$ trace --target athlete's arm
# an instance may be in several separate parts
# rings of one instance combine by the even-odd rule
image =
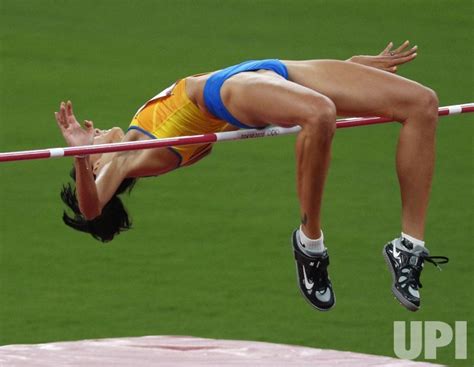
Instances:
[[[417,46],[414,46],[407,50],[406,49],[409,45],[409,41],[406,41],[393,51],[393,42],[390,42],[380,54],[374,56],[362,55],[354,56],[347,60],[348,61],[380,69],[392,73],[396,73],[398,69],[398,66],[412,61],[417,55]]]
[[[179,167],[179,159],[175,154],[164,148],[162,149],[151,149],[147,150],[115,153],[111,158],[100,170],[96,178],[94,176],[89,156],[75,157],[76,183],[76,193],[80,211],[87,220],[92,220],[101,214],[103,208],[115,194],[118,188],[125,178],[130,177],[156,176],[170,171]],[[85,120],[83,129],[73,114],[72,104],[69,100],[66,104],[62,101],[59,112],[55,113],[56,120],[63,136],[69,146],[76,146],[89,145],[93,143],[94,129],[92,121]]]
[[[89,158],[75,158],[76,176],[76,188],[78,199],[80,209],[86,219],[91,220],[100,215],[104,207],[115,194],[118,188],[125,178],[132,177],[138,177],[157,176],[178,168],[179,160],[176,155],[165,149],[151,149],[147,150],[115,153],[109,162],[106,163],[100,170],[95,180],[91,172]]]
[[[92,219],[101,213],[98,205],[98,195],[96,186],[94,180],[91,164],[87,155],[82,157],[75,157],[74,163],[76,172],[76,185],[79,207],[86,219]],[[94,135],[93,124],[91,121],[85,121],[83,129],[75,117],[72,110],[72,104],[69,100],[67,103],[61,102],[59,112],[55,112],[56,121],[64,138],[69,146],[79,146],[92,144]]]

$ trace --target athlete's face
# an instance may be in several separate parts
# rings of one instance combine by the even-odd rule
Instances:
[[[122,129],[118,127],[113,128],[108,130],[103,130],[96,128],[94,131],[94,139],[93,144],[96,145],[103,144],[116,143],[122,141],[124,137],[124,133]],[[111,159],[113,153],[105,153],[103,154],[94,154],[90,156],[90,161],[92,165],[95,175],[99,169],[107,162]]]

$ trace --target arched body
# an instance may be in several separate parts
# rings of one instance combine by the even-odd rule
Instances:
[[[296,152],[298,169],[297,184],[301,208],[302,227],[309,236],[316,238],[320,233],[320,211],[325,180],[329,166],[331,143],[335,128],[336,115],[347,116],[382,116],[392,118],[403,123],[397,155],[397,168],[402,194],[402,230],[422,239],[434,162],[434,140],[437,117],[437,99],[434,92],[418,83],[396,75],[396,66],[415,59],[416,47],[405,52],[406,44],[391,52],[390,44],[379,56],[357,56],[347,61],[330,60],[278,61],[286,71],[278,73],[272,70],[260,69],[236,73],[223,82],[219,90],[221,101],[228,113],[246,127],[261,127],[271,124],[283,126],[301,125],[303,129],[297,137]],[[181,156],[168,149],[161,149],[105,154],[99,157],[79,157],[75,159],[77,194],[81,212],[88,221],[98,217],[123,180],[128,177],[158,176],[184,165],[195,163],[210,152],[210,147],[200,151],[183,164]],[[72,111],[72,103],[62,103],[56,118],[66,140],[71,145],[88,144],[95,133],[95,143],[123,140],[128,141],[148,139],[155,137],[142,129],[131,129],[124,134],[119,130],[93,132],[92,122],[87,121],[83,130],[77,122]],[[206,124],[205,118],[215,122],[218,128],[232,130],[240,127],[222,119],[219,126],[219,118],[212,114],[206,101],[205,90],[215,72],[191,76],[184,79],[173,88],[182,88],[181,94],[202,118],[201,127]],[[167,98],[167,94],[149,102],[145,105],[157,103],[156,108],[160,109],[159,98]]]
[[[416,55],[416,47],[404,51],[409,44],[405,43],[393,52],[391,43],[379,56],[356,56],[347,61],[329,60],[313,60],[299,61],[270,59],[249,61],[214,72],[184,78],[155,98],[149,101],[137,112],[126,134],[117,128],[106,131],[94,130],[92,122],[86,121],[84,130],[73,115],[71,102],[62,103],[56,119],[66,141],[71,145],[79,145],[105,142],[138,140],[172,136],[200,134],[247,127],[261,128],[273,123],[285,127],[300,125],[302,129],[297,136],[296,149],[297,171],[296,182],[300,205],[301,227],[293,232],[292,241],[297,269],[299,287],[307,301],[318,310],[326,311],[335,306],[335,296],[327,270],[329,258],[321,227],[321,207],[325,182],[331,158],[331,145],[336,126],[336,115],[349,116],[380,116],[399,121],[402,125],[397,150],[396,165],[402,201],[402,235],[386,244],[383,253],[393,277],[392,292],[402,305],[415,312],[420,306],[419,277],[425,260],[436,265],[436,257],[430,257],[424,245],[423,238],[434,164],[438,101],[435,93],[422,85],[394,74],[398,65],[412,60]],[[117,195],[133,187],[133,178],[160,175],[183,166],[195,163],[208,154],[212,148],[209,144],[79,157],[75,158],[75,172],[77,192],[70,186],[63,188],[62,198],[75,213],[75,217],[64,216],[65,222],[73,228],[90,233],[96,238],[106,242],[131,225],[128,215]]]

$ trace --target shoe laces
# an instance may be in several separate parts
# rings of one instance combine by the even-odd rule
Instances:
[[[316,260],[314,266],[309,267],[309,276],[317,286],[316,290],[323,293],[328,289],[329,285],[329,280],[328,276],[327,267],[329,264],[329,260],[326,256],[325,258]]]
[[[416,289],[418,288],[422,288],[422,285],[419,278],[420,278],[421,271],[423,268],[423,262],[426,261],[434,265],[441,271],[443,269],[438,265],[444,264],[449,262],[449,258],[444,256],[429,256],[429,253],[423,252],[419,254],[415,254],[409,253],[407,260],[406,265],[401,268],[402,272],[404,268],[410,270],[405,274],[404,274],[407,278],[406,283]]]

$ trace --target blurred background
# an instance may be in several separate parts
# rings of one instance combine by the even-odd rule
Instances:
[[[134,221],[134,228],[105,245],[62,224],[63,207],[59,195],[62,184],[69,181],[70,159],[8,163],[0,166],[0,345],[140,335],[188,335],[216,338],[267,341],[393,356],[393,320],[438,320],[454,325],[454,321],[472,321],[473,189],[473,116],[463,115],[441,119],[438,132],[438,155],[426,237],[432,255],[447,255],[451,260],[441,273],[428,263],[423,273],[422,310],[410,314],[393,299],[390,290],[391,279],[381,255],[383,244],[400,234],[399,193],[394,167],[394,155],[399,126],[394,124],[338,130],[333,147],[333,161],[325,195],[323,228],[331,256],[330,272],[337,295],[337,307],[329,313],[318,313],[308,306],[297,290],[290,235],[300,222],[295,187],[294,136],[217,144],[212,155],[196,165],[155,179],[140,180],[126,203]],[[473,102],[473,1],[461,1],[249,1],[96,1],[45,0],[40,2],[0,0],[0,151],[65,146],[52,115],[61,100],[72,99],[79,120],[92,119],[98,128],[127,127],[135,111],[148,99],[183,76],[214,70],[249,59],[265,58],[298,59],[327,58],[346,59],[355,54],[378,54],[390,40],[398,45],[407,39],[419,47],[418,58],[398,73],[437,90],[441,105]],[[438,362],[454,364],[454,345],[438,350]],[[474,338],[470,324],[468,340]]]

